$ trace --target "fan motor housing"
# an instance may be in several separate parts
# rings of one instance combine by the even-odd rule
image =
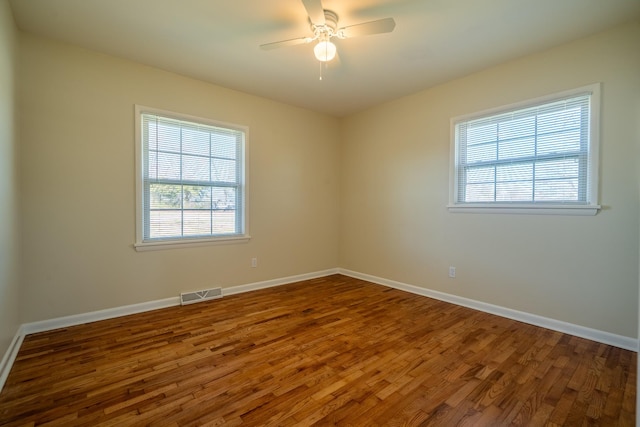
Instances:
[[[337,29],[338,15],[334,12],[330,10],[324,9],[325,23],[324,25],[318,25],[313,23],[309,20],[311,30],[315,32],[316,28],[323,27],[327,27],[333,31],[330,32],[335,33]]]

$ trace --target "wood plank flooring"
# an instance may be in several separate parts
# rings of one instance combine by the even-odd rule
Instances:
[[[93,426],[157,425],[162,426],[233,425],[474,426],[633,426],[635,421],[636,353],[338,275],[228,297],[184,307],[175,307],[27,336],[0,397],[0,426],[42,425]]]

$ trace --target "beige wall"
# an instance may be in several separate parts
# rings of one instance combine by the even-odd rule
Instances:
[[[17,177],[18,163],[18,142],[14,117],[15,103],[14,91],[16,78],[16,54],[17,34],[8,0],[0,0],[0,7],[0,360],[20,326],[20,320],[18,311],[19,293],[19,231],[18,181]]]
[[[635,113],[640,97],[640,23],[635,23],[498,66],[380,106],[345,119],[343,124],[340,266],[355,271],[469,298],[629,337],[637,337],[639,230],[639,208],[636,145],[639,137]],[[446,208],[448,197],[450,118],[589,84],[603,81],[600,198],[603,209],[598,215],[587,217],[449,213]],[[457,267],[457,278],[448,279],[448,265]]]
[[[219,87],[127,61],[21,33],[20,53],[19,120],[21,136],[21,171],[24,262],[23,275],[22,322],[28,322],[177,296],[179,292],[217,286],[226,287],[323,270],[337,267],[338,225],[338,188],[339,123],[337,119]],[[241,125],[249,126],[249,222],[252,238],[249,243],[141,252],[132,248],[135,238],[134,103]],[[250,258],[258,257],[258,268],[251,268]]]

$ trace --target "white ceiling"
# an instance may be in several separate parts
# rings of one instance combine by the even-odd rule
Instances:
[[[320,64],[313,56],[312,45],[306,44],[268,51],[258,49],[260,44],[311,35],[306,12],[301,0],[10,0],[17,26],[22,30],[147,64],[230,88],[337,116],[344,116],[388,100],[403,96],[502,62],[594,33],[623,22],[640,18],[640,0],[323,0],[323,6],[338,13],[340,27],[388,17],[396,19],[394,32],[336,41],[340,63],[328,65],[320,82]]]

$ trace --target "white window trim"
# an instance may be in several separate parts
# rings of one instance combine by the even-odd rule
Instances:
[[[596,215],[601,208],[597,202],[598,196],[600,128],[601,83],[596,83],[585,86],[528,100],[451,118],[450,123],[450,157],[449,180],[449,202],[447,206],[449,212],[485,213],[532,214],[573,215]],[[458,196],[457,175],[458,149],[456,141],[455,127],[458,122],[483,116],[496,115],[507,111],[520,109],[532,106],[536,104],[543,104],[562,98],[580,95],[580,94],[591,93],[591,105],[589,158],[587,197],[590,203],[578,205],[566,203],[458,203]]]
[[[177,248],[197,247],[221,244],[244,243],[248,242],[251,237],[249,233],[249,187],[248,178],[249,150],[249,131],[248,127],[170,111],[139,105],[135,105],[135,145],[136,201],[136,240],[134,247],[136,251],[148,251]],[[144,162],[142,146],[142,125],[141,116],[144,113],[156,114],[160,116],[206,124],[218,127],[232,128],[243,131],[245,135],[242,166],[242,184],[244,188],[243,194],[244,198],[243,203],[242,221],[244,233],[240,235],[220,236],[192,239],[188,238],[147,242],[143,242],[143,232],[144,212],[142,200],[143,196],[143,166]]]

